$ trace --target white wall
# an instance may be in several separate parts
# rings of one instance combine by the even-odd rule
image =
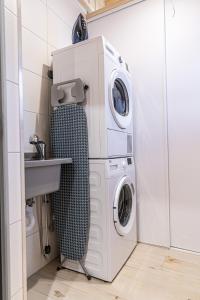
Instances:
[[[34,147],[29,144],[29,138],[35,133],[48,144],[49,138],[49,81],[47,77],[47,69],[51,62],[51,52],[54,50],[71,44],[71,31],[74,22],[80,12],[80,7],[77,1],[72,0],[68,1],[60,0],[56,1],[50,0],[22,0],[22,35],[23,65],[24,99],[24,152],[32,152]]]
[[[147,0],[139,3],[89,23],[89,32],[91,37],[103,34],[119,51],[129,64],[133,78],[134,102],[135,109],[134,118],[134,130],[135,152],[137,172],[137,190],[138,206],[139,240],[143,242],[161,245],[165,246],[169,246],[169,208],[168,185],[168,168],[167,145],[166,114],[165,91],[165,47],[164,24],[164,1],[158,0]]]
[[[4,171],[6,175],[5,181],[7,188],[5,192],[5,202],[8,196],[8,211],[6,212],[8,216],[8,224],[7,228],[9,233],[9,247],[8,252],[10,256],[9,266],[10,268],[10,299],[22,299],[23,295],[23,259],[22,255],[23,251],[22,234],[22,202],[21,179],[23,171],[21,168],[20,151],[21,151],[20,144],[20,117],[19,81],[18,56],[18,37],[17,24],[18,20],[17,7],[17,2],[14,0],[6,0],[4,9],[5,19],[5,65],[6,77],[4,83],[6,91],[6,101],[4,104],[4,108],[3,115],[5,119],[4,130],[5,151],[4,156]]]
[[[22,46],[23,70],[24,114],[24,152],[34,152],[33,146],[28,143],[31,135],[36,134],[49,145],[49,135],[50,87],[51,83],[47,76],[47,72],[48,68],[51,64],[51,51],[71,44],[71,40],[72,28],[76,18],[81,11],[77,1],[72,0],[68,1],[64,0],[21,0],[22,6]],[[50,243],[52,247],[52,254],[47,260],[41,254],[39,232],[37,223],[32,231],[27,235],[27,261],[28,277],[34,273],[57,255],[56,243],[54,234],[50,233]],[[37,220],[36,208],[34,206],[35,215]]]
[[[172,246],[195,251],[200,252],[200,238],[199,234],[200,222],[200,138],[200,36],[200,29],[199,25],[200,15],[200,0],[172,0],[174,1],[166,0],[167,58],[168,105],[169,125],[169,146],[170,178],[170,197],[171,243]]]

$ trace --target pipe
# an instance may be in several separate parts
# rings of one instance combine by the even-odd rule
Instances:
[[[33,207],[27,205],[26,208],[26,231],[28,235],[34,227],[35,225],[35,218],[33,212]]]

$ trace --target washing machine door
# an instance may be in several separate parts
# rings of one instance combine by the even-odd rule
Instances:
[[[130,177],[125,176],[120,181],[116,191],[114,202],[113,212],[114,218],[114,223],[116,230],[119,235],[124,236],[128,235],[131,230],[133,227],[136,216],[136,205],[135,188],[131,182],[129,178]]]
[[[132,118],[132,107],[131,84],[130,79],[127,74],[124,70],[114,70],[112,73],[111,77],[110,88],[110,96],[109,98],[111,111],[114,119],[117,124],[121,129],[125,129],[130,125]]]

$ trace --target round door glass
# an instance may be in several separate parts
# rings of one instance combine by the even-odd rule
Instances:
[[[118,218],[121,225],[121,226],[125,227],[128,223],[131,215],[132,209],[132,192],[130,187],[128,184],[124,184],[120,192],[118,204]]]
[[[121,115],[124,116],[128,115],[129,111],[129,99],[127,90],[125,85],[121,79],[117,78],[116,80],[115,78],[113,89],[112,91],[113,95],[113,102],[115,110]]]

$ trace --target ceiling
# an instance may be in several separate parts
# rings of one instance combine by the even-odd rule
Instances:
[[[121,6],[128,3],[129,2],[133,1],[131,0],[78,0],[87,12],[87,18],[90,18],[103,13],[119,6]]]

